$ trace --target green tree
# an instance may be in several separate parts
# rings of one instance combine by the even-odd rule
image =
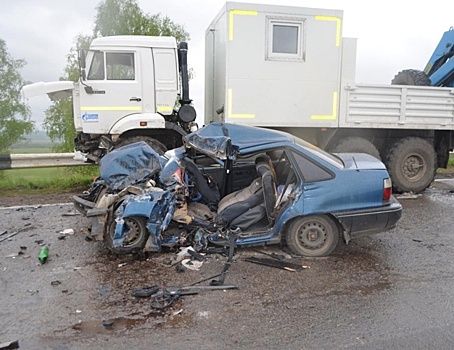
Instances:
[[[74,139],[76,135],[73,118],[72,97],[55,101],[45,112],[45,119],[43,123],[43,127],[46,131],[50,139],[54,142],[59,142],[55,147],[54,145],[54,150],[58,152],[72,152],[74,149]],[[60,80],[67,80],[77,82],[79,77],[79,70],[77,58],[77,53],[78,49],[88,49],[89,46],[92,40],[92,36],[86,35],[80,35],[75,38],[76,44],[70,50],[69,54],[67,56],[67,65],[64,70],[64,74],[60,78]]]
[[[0,38],[0,152],[3,153],[13,144],[24,139],[24,136],[32,132],[34,128],[34,124],[30,119],[30,114],[29,107],[21,101],[20,90],[25,83],[19,71],[26,63],[22,59],[17,60],[13,59],[7,50],[6,42]]]
[[[75,45],[71,48],[70,52],[67,56],[67,65],[60,80],[68,80],[77,81],[79,77],[79,72],[77,58],[77,49],[82,48],[87,49],[93,39],[97,37],[117,35],[139,35],[162,36],[171,36],[175,37],[177,41],[189,40],[189,36],[184,27],[174,22],[168,17],[160,14],[152,15],[143,12],[140,8],[136,0],[104,0],[96,7],[97,11],[94,26],[94,30],[92,35],[79,35],[75,40]],[[53,103],[45,112],[46,117],[43,124],[44,127],[52,141],[62,142],[57,148],[58,151],[71,151],[75,148],[73,141],[76,134],[73,123],[72,105],[72,101],[59,100]]]

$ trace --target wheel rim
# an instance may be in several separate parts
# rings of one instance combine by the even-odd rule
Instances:
[[[410,155],[404,160],[403,167],[403,172],[406,177],[409,181],[418,181],[423,178],[427,170],[427,165],[424,158],[419,154],[415,153]]]
[[[135,220],[131,218],[125,218],[124,221],[124,225],[126,225],[127,229],[127,230],[124,237],[125,237],[123,242],[122,247],[127,248],[133,246],[139,241],[140,241],[143,234],[140,224]],[[113,240],[115,233],[115,229],[116,225],[113,225],[114,229],[111,231],[111,235],[112,239]]]
[[[310,250],[315,250],[323,248],[326,244],[328,237],[327,231],[325,226],[321,223],[316,221],[312,221],[306,223],[301,226],[298,232],[298,242],[302,248]]]

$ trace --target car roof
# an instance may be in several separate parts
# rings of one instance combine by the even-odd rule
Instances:
[[[231,158],[238,154],[246,153],[246,149],[257,148],[274,143],[294,143],[294,137],[284,132],[256,127],[225,123],[213,123],[207,125],[200,129],[184,137],[183,140],[187,146],[222,159]]]

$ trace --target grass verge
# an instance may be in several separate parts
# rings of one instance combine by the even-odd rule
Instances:
[[[89,188],[93,180],[99,173],[99,168],[96,166],[82,167],[41,168],[37,169],[13,169],[0,171],[0,196],[10,196],[30,194],[44,194],[74,192],[79,192]]]

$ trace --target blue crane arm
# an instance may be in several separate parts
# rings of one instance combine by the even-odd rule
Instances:
[[[440,41],[428,62],[424,70],[424,71],[430,78],[432,86],[445,86],[454,87],[454,28],[452,27],[444,33]]]

